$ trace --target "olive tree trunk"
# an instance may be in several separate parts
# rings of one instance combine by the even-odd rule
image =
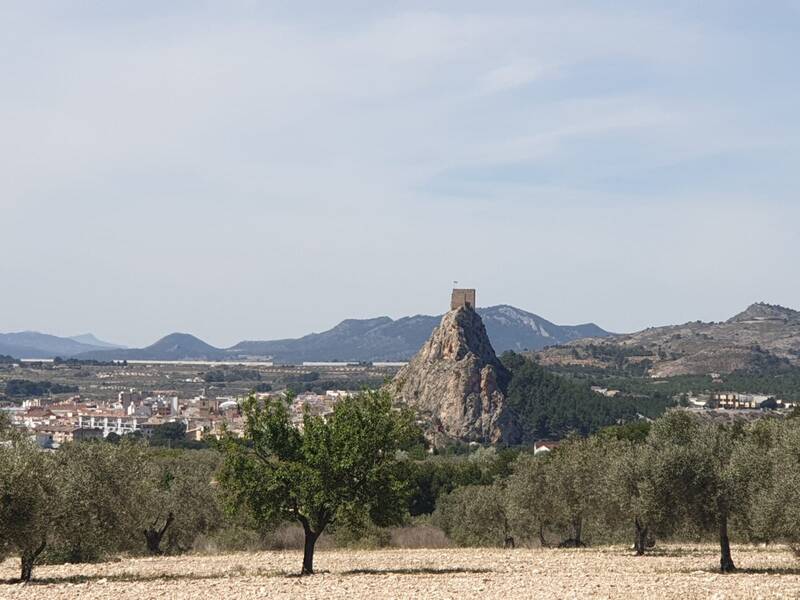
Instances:
[[[572,533],[573,537],[564,541],[559,544],[559,548],[582,548],[587,546],[582,539],[582,529],[583,521],[582,517],[575,517],[572,522]]]
[[[540,520],[539,524],[539,528],[538,535],[541,548],[546,548],[550,546],[545,537],[544,532],[544,524]]]
[[[149,554],[154,555],[159,555],[163,554],[161,547],[161,542],[167,530],[174,521],[174,515],[171,511],[167,517],[165,523],[161,529],[157,529],[155,524],[151,527],[144,530],[144,534]]]
[[[721,556],[720,561],[720,569],[722,573],[727,573],[735,571],[736,568],[731,555],[730,543],[728,531],[728,523],[727,514],[720,517],[719,530],[719,535]]]
[[[46,546],[46,540],[43,540],[39,547],[23,552],[21,556],[21,571],[20,580],[23,582],[28,582],[31,580],[34,566],[37,558],[44,550]]]
[[[635,542],[634,546],[637,556],[643,556],[646,552],[648,537],[648,527],[644,526],[638,518],[635,521]]]

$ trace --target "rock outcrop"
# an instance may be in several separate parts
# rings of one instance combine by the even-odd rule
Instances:
[[[438,446],[449,439],[468,442],[513,444],[519,441],[519,431],[504,395],[511,375],[498,359],[493,349],[480,316],[470,306],[463,306],[445,314],[440,324],[415,357],[397,375],[389,387],[397,399],[417,409],[430,425],[429,435]]]

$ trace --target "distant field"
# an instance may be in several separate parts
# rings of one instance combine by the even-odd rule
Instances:
[[[6,380],[21,379],[37,382],[48,382],[64,385],[77,386],[82,399],[93,401],[116,400],[119,391],[134,388],[148,392],[159,390],[173,391],[182,398],[192,398],[204,392],[210,397],[247,395],[257,384],[268,384],[278,391],[294,384],[299,392],[307,388],[323,392],[328,389],[360,390],[365,387],[377,387],[397,372],[398,367],[361,365],[349,366],[270,366],[266,363],[214,363],[195,361],[129,361],[128,365],[81,366],[57,365],[47,361],[37,361],[33,363],[24,363],[22,369],[0,364],[0,400],[3,400]],[[222,381],[204,381],[204,374],[210,371],[226,371],[229,377]],[[74,394],[64,393],[50,397],[46,395],[30,396],[55,401],[65,400]],[[16,396],[11,401],[21,402],[26,397]],[[237,373],[246,378],[236,378]]]
[[[734,555],[741,572],[724,576],[713,571],[718,560],[715,546],[682,546],[661,547],[653,556],[637,558],[621,547],[583,550],[517,550],[457,549],[439,550],[319,551],[315,560],[319,575],[299,579],[295,574],[301,558],[299,552],[279,552],[128,560],[92,565],[39,567],[34,574],[37,580],[28,586],[0,583],[0,599],[23,598],[174,598],[198,600],[202,598],[472,598],[596,598],[619,597],[642,599],[665,598],[795,598],[800,596],[800,562],[784,547],[734,547]],[[0,580],[17,576],[17,561],[8,561],[0,565]]]

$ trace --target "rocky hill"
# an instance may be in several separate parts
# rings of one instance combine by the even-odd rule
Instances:
[[[101,347],[81,341],[32,331],[10,333],[0,333],[0,354],[13,356],[19,358],[47,359],[58,356],[69,357],[82,353],[101,349]]]
[[[225,359],[228,355],[226,351],[212,346],[192,335],[184,333],[173,333],[162,338],[150,346],[139,349],[108,349],[98,350],[78,355],[80,359],[110,360],[207,360],[212,361]]]
[[[673,326],[650,328],[636,333],[601,339],[586,339],[547,349],[537,354],[541,363],[547,365],[581,365],[593,367],[619,367],[655,377],[696,374],[727,373],[738,370],[761,371],[788,365],[800,365],[800,312],[780,306],[757,303],[724,322],[708,323],[699,321]]]
[[[493,443],[515,443],[519,441],[520,433],[506,401],[506,391],[511,375],[497,358],[479,314],[467,305],[444,314],[440,324],[407,366],[402,369],[388,387],[396,399],[417,409],[429,425],[428,433],[437,445],[452,439],[470,442]]]
[[[85,344],[99,348],[118,349],[125,349],[127,346],[109,342],[99,339],[92,333],[87,333],[79,335],[72,336],[68,339],[84,344]]]

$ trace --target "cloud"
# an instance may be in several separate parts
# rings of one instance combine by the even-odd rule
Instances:
[[[522,62],[513,62],[493,69],[486,74],[484,84],[486,91],[490,93],[509,90],[526,85],[540,78],[545,71],[542,67],[530,63]]]

